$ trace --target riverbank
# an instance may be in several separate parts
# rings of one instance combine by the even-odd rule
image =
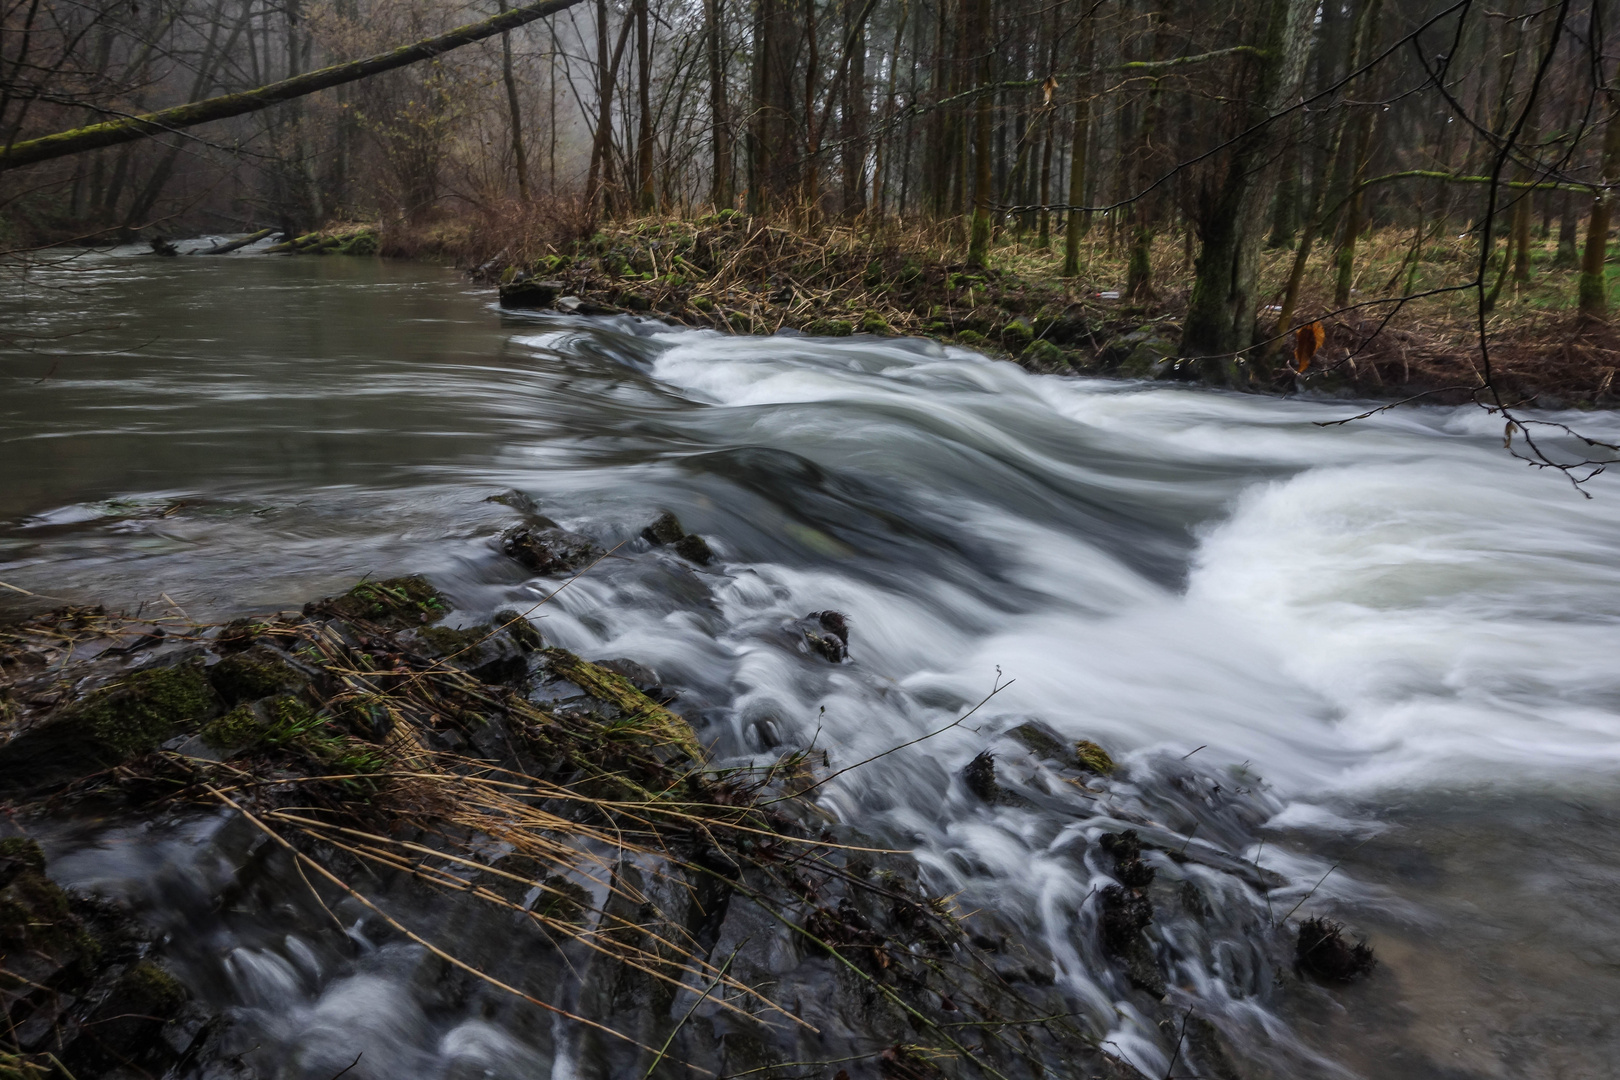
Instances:
[[[1179,338],[1191,278],[1184,247],[1169,235],[1155,248],[1153,286],[1138,300],[1124,295],[1125,253],[1103,224],[1088,238],[1080,278],[1062,278],[1060,248],[1009,232],[984,269],[967,268],[949,236],[925,230],[828,225],[812,232],[730,211],[689,219],[656,218],[598,223],[587,237],[574,228],[507,222],[515,238],[497,248],[498,227],[417,229],[339,226],[283,241],[276,250],[318,254],[347,253],[450,260],[469,267],[475,280],[499,287],[503,307],[593,314],[631,313],[738,334],[923,336],[1014,360],[1031,371],[1213,384],[1269,394],[1419,400],[1442,404],[1482,402],[1553,409],[1611,407],[1618,401],[1613,375],[1620,369],[1620,336],[1609,324],[1580,318],[1573,310],[1577,276],[1550,239],[1536,248],[1534,279],[1502,292],[1489,319],[1488,357],[1481,352],[1474,292],[1443,292],[1404,303],[1354,291],[1352,308],[1321,317],[1321,346],[1299,356],[1293,334],[1252,351],[1243,360],[1183,358]],[[1418,259],[1395,230],[1368,236],[1357,281],[1427,293],[1469,271],[1466,238],[1438,238]],[[1334,311],[1326,255],[1311,260],[1298,312]],[[1262,293],[1279,300],[1294,252],[1276,248],[1263,261]],[[1495,393],[1483,389],[1487,358]]]

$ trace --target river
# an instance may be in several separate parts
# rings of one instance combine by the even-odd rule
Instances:
[[[1620,487],[1600,476],[1586,497],[1504,453],[1500,423],[1473,409],[1409,408],[1334,427],[1357,403],[1283,400],[1173,386],[1038,375],[958,349],[912,340],[723,337],[634,321],[506,314],[451,270],[363,259],[83,254],[8,280],[0,316],[0,581],[45,596],[209,617],[294,606],[372,575],[425,572],[472,617],[549,593],[490,543],[515,512],[490,497],[517,491],[562,525],[624,548],[537,612],[546,638],[586,655],[634,657],[677,688],[721,757],[740,760],[812,743],[845,765],[942,727],[1010,679],[967,723],[830,784],[824,802],[837,815],[912,846],[940,889],[1022,913],[1058,944],[1090,886],[1063,861],[1064,821],[962,798],[952,776],[1023,717],[1104,746],[1148,785],[1181,760],[1254,789],[1269,818],[1242,857],[1286,878],[1261,911],[1325,914],[1370,937],[1381,963],[1370,978],[1340,990],[1306,986],[1244,1006],[1216,969],[1182,971],[1172,996],[1234,1020],[1260,1073],[1376,1077],[1563,1077],[1607,1075],[1620,1047]],[[70,884],[137,889],[156,859],[75,832],[53,850],[53,873]],[[1079,1002],[1114,1011],[1113,1044],[1152,1076],[1170,1068],[1166,1039],[1076,962],[1057,973]],[[784,622],[830,607],[850,615],[852,665],[813,667],[775,640]],[[664,507],[710,541],[718,562],[699,572],[649,558],[636,534]],[[1620,417],[1594,413],[1575,420],[1586,433],[1620,441]]]

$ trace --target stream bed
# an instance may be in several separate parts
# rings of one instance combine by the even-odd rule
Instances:
[[[821,803],[841,820],[913,852],[936,890],[1025,926],[1051,956],[1058,987],[1099,1022],[1114,1052],[1150,1076],[1177,1075],[1178,1039],[1070,943],[1099,879],[1072,856],[1077,822],[1038,799],[989,804],[964,789],[963,768],[989,748],[1018,787],[1046,783],[1007,746],[1006,732],[1028,719],[1104,747],[1127,768],[1121,820],[1163,817],[1214,777],[1243,794],[1248,837],[1232,856],[1257,870],[1219,919],[1161,918],[1165,935],[1207,935],[1170,974],[1169,1002],[1219,1019],[1245,1076],[1568,1077],[1606,1075],[1620,1050],[1620,486],[1600,476],[1587,497],[1503,452],[1500,423],[1473,409],[1409,408],[1334,427],[1360,403],[1273,399],[1173,386],[1031,375],[1012,364],[918,340],[727,337],[639,321],[505,313],[452,270],[361,258],[140,258],[130,252],[80,254],[9,279],[0,303],[0,583],[50,599],[211,618],[295,607],[369,577],[425,573],[473,620],[550,597],[560,581],[534,578],[491,543],[522,503],[615,552],[535,611],[544,637],[584,656],[633,658],[673,688],[717,761],[742,763],[814,746],[838,769],[945,727],[945,732],[829,782]],[[41,836],[59,884],[132,899],[168,937],[187,985],[256,1015],[261,1045],[288,1047],[277,1075],[323,1080],[367,1048],[352,1076],[574,1076],[547,1018],[444,1016],[427,1008],[400,955],[330,956],[287,927],[247,926],[205,909],[243,840],[216,814],[158,827],[67,819]],[[1379,963],[1367,979],[1329,989],[1223,948],[1223,931],[1321,914],[1370,939]],[[824,609],[848,614],[850,663],[829,667],[782,645],[782,626]],[[714,549],[712,566],[683,567],[649,554],[639,532],[666,508]],[[1620,417],[1589,413],[1569,420],[1594,437],[1620,441]],[[1196,817],[1148,822],[1199,845]]]

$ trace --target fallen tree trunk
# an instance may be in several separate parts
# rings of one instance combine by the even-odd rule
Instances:
[[[264,239],[273,233],[274,229],[264,229],[238,239],[217,245],[199,253],[206,255],[218,255],[228,253],[250,245]]]
[[[0,171],[78,153],[125,143],[259,110],[322,90],[436,57],[454,49],[511,30],[574,5],[580,0],[542,0],[475,23],[464,25],[446,33],[359,60],[345,62],[245,91],[223,95],[143,115],[113,120],[18,143],[0,150]]]

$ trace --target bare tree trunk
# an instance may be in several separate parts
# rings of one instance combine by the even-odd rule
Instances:
[[[638,65],[638,101],[639,123],[636,155],[638,178],[638,206],[642,213],[649,213],[655,208],[654,173],[654,156],[655,142],[653,130],[650,88],[652,58],[650,54],[648,0],[634,0],[633,9],[636,29]]]
[[[1612,185],[1620,181],[1620,110],[1615,91],[1610,88],[1606,94],[1611,111],[1605,125],[1600,173],[1603,186],[1594,197],[1590,213],[1579,282],[1579,312],[1584,318],[1601,319],[1607,316],[1607,289],[1605,273],[1608,235],[1610,229],[1615,195]]]
[[[973,212],[967,260],[969,267],[983,268],[986,264],[991,233],[990,211],[992,196],[991,146],[993,97],[990,91],[992,79],[992,53],[989,41],[990,0],[968,0],[973,14],[973,32],[969,36],[969,47],[979,52],[977,84],[981,91],[974,105],[974,163]]]
[[[704,0],[706,23],[706,45],[709,74],[712,151],[711,201],[717,210],[732,207],[734,200],[732,181],[732,154],[727,108],[725,74],[722,56],[722,0]]]
[[[1088,161],[1091,76],[1090,71],[1094,38],[1094,11],[1084,11],[1078,60],[1085,75],[1078,81],[1071,139],[1071,158],[1068,191],[1068,205],[1065,233],[1065,247],[1062,277],[1074,278],[1079,276],[1079,251],[1084,232],[1085,215],[1077,208],[1084,204]]]
[[[1247,126],[1229,152],[1224,180],[1201,224],[1202,245],[1184,329],[1183,351],[1195,357],[1235,357],[1253,343],[1259,247],[1276,182],[1276,166],[1269,159],[1275,135],[1269,122],[1298,91],[1306,61],[1317,0],[1269,0],[1258,83],[1250,106],[1239,121]]]
[[[514,157],[519,200],[527,204],[530,200],[528,168],[523,139],[523,129],[517,85],[514,71],[510,32],[501,33],[503,78],[508,104],[512,150]],[[499,12],[504,15],[508,9],[507,0],[498,0]]]

